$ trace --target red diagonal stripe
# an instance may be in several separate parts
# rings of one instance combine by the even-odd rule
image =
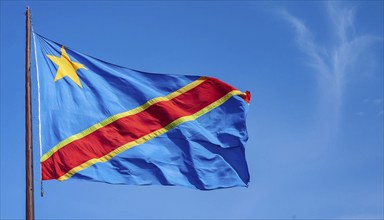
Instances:
[[[127,143],[135,140],[167,125],[173,121],[181,117],[191,115],[206,107],[210,104],[221,98],[229,92],[235,89],[231,86],[213,78],[207,78],[207,80],[194,88],[180,95],[169,101],[163,101],[152,105],[142,112],[119,119],[111,123],[78,140],[72,142],[59,149],[50,157],[42,163],[42,176],[43,180],[53,179],[57,179],[72,169],[91,159],[101,157],[109,153],[119,147]]]

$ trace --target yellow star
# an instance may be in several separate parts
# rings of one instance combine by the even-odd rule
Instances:
[[[61,57],[51,56],[53,55],[47,55],[49,59],[57,65],[58,65],[58,68],[54,81],[55,82],[61,79],[66,76],[67,76],[73,81],[82,89],[82,85],[80,80],[76,72],[77,70],[82,68],[86,69],[84,65],[73,61],[72,62],[66,51],[63,45],[61,48]]]

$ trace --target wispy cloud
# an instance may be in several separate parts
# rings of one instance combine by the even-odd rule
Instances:
[[[370,105],[376,109],[378,106],[379,110],[377,114],[378,117],[383,116],[384,112],[383,108],[384,100],[380,98],[375,98],[377,99],[365,99],[364,102],[365,103]]]
[[[380,39],[370,34],[356,35],[354,17],[357,9],[353,8],[344,7],[337,2],[327,2],[324,10],[326,11],[324,19],[330,31],[323,34],[329,34],[332,36],[321,36],[316,38],[311,30],[305,21],[291,14],[285,10],[281,12],[281,16],[290,24],[295,33],[296,41],[301,50],[305,55],[306,59],[305,61],[316,74],[319,87],[319,101],[318,105],[319,113],[318,117],[322,123],[322,127],[329,132],[327,136],[336,134],[339,123],[346,83],[362,73],[357,70],[361,70],[366,64],[358,60],[368,52],[372,45]],[[331,37],[331,40],[321,41],[318,39],[329,39],[325,37]],[[318,36],[322,33],[317,33]]]
[[[384,100],[380,98],[376,98],[374,99],[364,99],[364,103],[368,103],[374,105],[380,105],[384,103]]]

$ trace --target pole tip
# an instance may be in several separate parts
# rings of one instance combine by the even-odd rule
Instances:
[[[30,7],[28,6],[27,5],[25,14],[28,15],[30,14]]]

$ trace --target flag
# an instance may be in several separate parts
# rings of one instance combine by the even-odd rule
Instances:
[[[40,160],[43,180],[55,179],[61,181],[72,179],[78,179],[115,184],[148,185],[177,185],[205,190],[249,185],[249,174],[245,156],[245,144],[248,138],[245,121],[250,99],[250,92],[244,93],[215,78],[200,76],[148,73],[108,63],[76,51],[66,46],[47,39],[34,32],[34,38],[38,87],[39,131],[42,156]]]

